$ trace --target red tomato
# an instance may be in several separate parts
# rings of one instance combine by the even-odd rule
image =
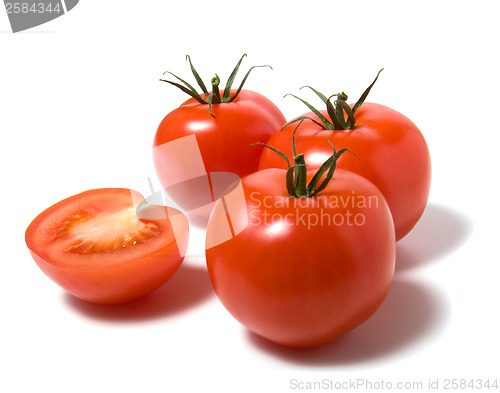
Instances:
[[[220,193],[237,178],[247,175],[257,170],[262,148],[248,146],[257,141],[267,141],[271,135],[279,129],[285,121],[284,116],[274,104],[261,94],[247,90],[242,90],[233,102],[216,104],[212,105],[212,117],[206,104],[202,104],[191,98],[166,116],[159,126],[154,139],[153,156],[156,172],[163,187],[172,199],[185,210],[208,218],[213,201],[217,199]]]
[[[312,197],[297,198],[289,196],[285,182],[286,171],[281,169],[266,169],[245,177],[216,203],[208,222],[206,244],[206,256],[209,275],[218,298],[226,308],[236,319],[253,332],[279,344],[296,347],[304,347],[320,345],[336,338],[367,320],[377,309],[388,292],[393,277],[395,258],[394,226],[389,209],[381,193],[371,182],[352,172],[337,169],[332,180],[322,192]]]
[[[233,83],[245,54],[239,60],[228,79],[223,90],[219,89],[220,79],[217,75],[211,80],[211,91],[209,91],[194,67],[189,56],[187,56],[193,75],[203,93],[199,94],[192,85],[168,71],[180,83],[163,79],[161,80],[177,87],[192,97],[166,116],[160,125],[155,136],[153,147],[153,158],[157,174],[163,187],[172,199],[187,212],[203,218],[208,218],[213,204],[223,190],[239,178],[256,171],[262,147],[248,147],[256,141],[265,142],[285,121],[283,114],[270,100],[258,93],[241,89],[253,68],[266,66],[255,66],[250,68],[237,89],[232,89]]]
[[[304,153],[309,168],[319,167],[331,153],[331,148],[327,141],[327,137],[338,148],[349,148],[355,155],[345,154],[338,161],[338,168],[346,169],[362,175],[376,185],[382,192],[391,210],[395,225],[397,241],[409,233],[422,215],[428,201],[431,179],[431,163],[429,151],[423,135],[413,122],[400,113],[388,107],[373,103],[364,103],[355,113],[355,128],[346,130],[328,130],[310,120],[304,120],[296,131],[296,148]],[[268,140],[267,144],[292,157],[291,145],[292,135],[297,124],[293,123],[274,135]],[[269,150],[265,150],[260,160],[259,169],[274,168],[287,168],[282,159]],[[303,115],[319,121],[318,117],[313,112]],[[327,119],[332,120],[326,111],[320,111]]]
[[[118,303],[135,299],[160,287],[176,272],[184,258],[188,243],[188,223],[186,217],[177,210],[161,206],[145,205],[142,196],[137,192],[127,189],[96,189],[83,192],[63,200],[48,208],[34,219],[26,230],[26,243],[34,260],[43,272],[56,283],[73,295],[81,299],[97,303]]]

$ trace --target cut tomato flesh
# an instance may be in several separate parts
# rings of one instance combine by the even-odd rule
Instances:
[[[55,265],[81,267],[122,263],[148,255],[176,241],[171,222],[163,207],[159,207],[164,213],[164,219],[146,219],[138,216],[136,208],[144,198],[137,192],[125,189],[101,189],[87,191],[64,200],[46,210],[34,220],[27,232],[27,246],[36,254]],[[187,228],[181,228],[180,232],[187,231]]]
[[[162,206],[152,206],[146,204],[141,194],[128,189],[97,189],[87,191],[61,201],[50,207],[36,217],[28,227],[26,233],[26,243],[36,263],[47,276],[76,297],[92,302],[109,304],[122,302],[134,299],[152,291],[164,284],[177,270],[182,262],[187,249],[189,232],[187,219],[180,211]]]
[[[139,218],[136,214],[136,208],[125,208],[116,212],[111,213],[104,211],[93,216],[83,211],[78,211],[63,222],[56,234],[55,239],[64,241],[64,251],[79,253],[102,252],[109,252],[124,248],[141,244],[158,234],[160,230],[157,224]]]

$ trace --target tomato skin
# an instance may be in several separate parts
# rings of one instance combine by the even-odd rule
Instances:
[[[263,146],[248,146],[256,142],[266,142],[272,134],[276,132],[285,121],[283,114],[271,101],[261,94],[248,90],[242,90],[233,102],[212,105],[212,112],[215,118],[210,115],[208,105],[202,104],[191,98],[166,116],[160,124],[155,136],[153,146],[153,157],[156,171],[161,184],[174,201],[187,211],[193,210],[202,205],[212,203],[218,196],[211,193],[223,190],[238,177],[242,177],[257,170],[259,160]],[[194,150],[187,151],[180,148],[174,151],[165,152],[161,146],[188,136],[195,136],[196,146]],[[227,176],[214,186],[212,178],[207,180],[208,173],[231,173],[235,176]],[[196,154],[201,155],[201,161],[191,160],[185,158]],[[206,192],[206,198],[202,200],[195,198],[202,192]],[[207,218],[211,209],[206,209],[200,215]],[[199,190],[206,186],[212,190]],[[197,176],[198,181],[188,182]],[[237,91],[232,90],[231,96]]]
[[[318,196],[311,198],[289,198],[285,185],[285,171],[280,169],[266,169],[242,178],[238,191],[232,191],[216,203],[208,222],[206,246],[207,265],[211,281],[218,297],[227,310],[241,323],[253,332],[279,344],[295,347],[309,347],[323,344],[336,338],[362,323],[374,313],[387,294],[393,277],[395,258],[395,242],[393,222],[387,205],[380,191],[369,181],[349,171],[337,170],[332,181]],[[365,208],[360,206],[334,207],[327,201],[346,200],[350,197],[376,198],[377,203]],[[365,219],[364,225],[348,225],[347,220],[329,225],[325,217],[347,217],[350,210],[352,217],[361,214]],[[227,217],[225,209],[228,209],[233,236],[221,237]],[[313,218],[324,217],[323,225],[310,225]],[[310,217],[309,222],[299,217]]]
[[[155,210],[155,218],[148,218],[146,222],[153,222],[161,230],[159,237],[128,249],[110,250],[88,255],[79,253],[73,254],[61,249],[60,243],[54,240],[54,230],[59,222],[58,219],[74,212],[76,208],[91,211],[97,211],[108,208],[111,204],[116,203],[121,207],[133,207],[142,197],[139,193],[126,189],[98,189],[87,191],[65,199],[48,208],[34,219],[26,230],[26,243],[34,260],[40,269],[57,284],[75,297],[94,303],[107,304],[123,303],[140,297],[158,288],[174,275],[182,263],[188,244],[188,223],[186,218],[180,211],[162,206],[155,206],[155,208],[164,211],[163,218],[158,218],[159,210]]]
[[[345,154],[338,160],[337,167],[358,173],[372,182],[383,192],[394,218],[397,241],[408,234],[418,221],[425,210],[430,190],[431,178],[431,162],[429,150],[424,137],[414,123],[400,113],[386,106],[374,103],[365,103],[355,113],[356,125],[353,130],[325,130],[309,120],[305,120],[296,131],[296,141],[297,151],[304,153],[308,168],[318,168],[331,154],[331,147],[327,141],[328,137],[338,150],[345,147],[356,154]],[[271,137],[267,144],[292,157],[291,144],[293,131],[298,123],[294,123]],[[269,150],[263,150],[258,169],[275,168],[285,168],[284,161]],[[313,113],[308,113],[307,116],[318,119]],[[321,111],[324,116],[330,119],[326,111]]]

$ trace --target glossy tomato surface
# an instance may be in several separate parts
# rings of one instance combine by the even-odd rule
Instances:
[[[206,244],[206,256],[209,275],[217,296],[229,312],[241,323],[255,333],[279,344],[296,347],[306,347],[320,345],[336,338],[366,321],[378,308],[387,294],[393,277],[395,258],[395,240],[393,223],[389,209],[380,191],[366,179],[349,171],[337,170],[333,179],[321,193],[312,198],[290,198],[285,185],[285,169],[267,169],[247,176],[234,186],[216,203],[208,222]]]
[[[159,126],[154,139],[153,148],[153,157],[156,171],[162,185],[172,199],[185,210],[208,218],[213,203],[224,189],[236,179],[247,175],[257,170],[263,146],[248,146],[256,142],[264,142],[284,124],[285,118],[275,104],[261,94],[248,90],[242,90],[233,102],[214,104],[211,109],[214,117],[210,115],[208,105],[200,103],[192,98],[188,100],[165,117]],[[235,95],[234,89],[230,95]]]
[[[42,271],[56,283],[76,297],[95,303],[119,303],[135,299],[160,287],[176,272],[184,258],[188,243],[188,223],[186,217],[177,210],[161,206],[145,205],[142,196],[137,192],[127,189],[96,189],[86,191],[58,202],[41,213],[31,222],[26,232],[26,243],[33,258]]]
[[[328,137],[337,149],[347,148],[356,154],[344,154],[337,163],[337,167],[358,173],[372,182],[380,189],[385,197],[393,215],[397,241],[402,238],[411,231],[422,215],[426,206],[429,194],[431,181],[431,161],[428,147],[422,134],[413,122],[400,113],[386,106],[373,103],[365,103],[355,112],[356,126],[351,130],[326,130],[310,120],[305,120],[298,128],[296,134],[297,151],[303,152],[309,168],[319,167],[331,154],[331,147],[327,141]],[[269,145],[292,157],[291,145],[292,135],[298,123],[293,123],[269,139]],[[259,169],[272,168],[286,168],[286,162],[270,150],[264,150],[260,160]],[[306,116],[318,119],[312,112]],[[326,111],[322,114],[330,120]]]

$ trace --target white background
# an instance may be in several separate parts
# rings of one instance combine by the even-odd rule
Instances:
[[[0,327],[0,392],[287,392],[300,390],[295,382],[367,380],[371,382],[419,382],[438,381],[443,392],[446,378],[499,379],[498,301],[500,297],[498,237],[498,146],[500,131],[498,116],[499,71],[497,6],[495,1],[460,2],[318,1],[253,1],[242,4],[234,1],[178,1],[83,0],[67,15],[23,33],[11,34],[6,14],[0,13],[0,113],[2,189],[0,291],[2,321]],[[69,296],[42,274],[30,257],[24,241],[24,230],[38,213],[59,200],[93,187],[128,187],[149,195],[148,176],[158,188],[151,156],[152,139],[160,120],[186,98],[179,90],[158,81],[165,69],[189,78],[188,53],[207,83],[216,72],[225,80],[243,52],[248,54],[241,71],[253,65],[270,64],[275,69],[254,69],[246,86],[271,98],[289,119],[308,110],[286,94],[307,84],[329,94],[343,90],[356,100],[382,67],[386,67],[368,99],[394,108],[411,118],[426,136],[433,160],[433,182],[428,208],[414,231],[398,244],[396,277],[388,298],[373,318],[338,341],[319,348],[299,351],[275,346],[246,332],[226,311],[214,295],[205,268],[202,231],[193,227],[189,255],[173,279],[153,295],[124,306],[106,307],[87,304]],[[300,94],[314,100],[304,89]]]

